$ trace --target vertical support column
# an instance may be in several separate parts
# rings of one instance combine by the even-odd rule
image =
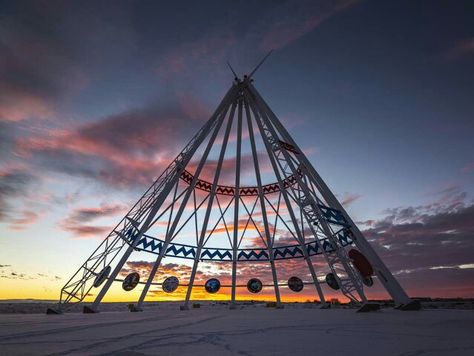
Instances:
[[[237,255],[238,240],[239,214],[240,192],[240,179],[241,157],[241,150],[242,128],[242,98],[239,98],[238,105],[237,139],[236,146],[236,176],[235,180],[234,203],[234,212],[233,233],[232,256],[232,276],[231,299],[230,309],[235,309],[236,291],[236,284],[237,260],[238,256]]]
[[[292,207],[290,199],[287,191],[283,184],[283,179],[280,172],[275,160],[273,152],[268,142],[264,139],[264,143],[273,169],[275,173],[279,186],[280,191],[284,198],[285,204],[288,209],[293,226],[294,225],[296,234],[298,238],[298,242],[301,249],[309,270],[315,287],[321,302],[321,303],[325,303],[325,298],[321,287],[316,275],[312,262],[305,245],[305,241]],[[264,137],[264,133],[260,123],[256,120],[261,136]],[[252,109],[254,116],[259,114]],[[246,109],[248,109],[248,105],[246,101]]]
[[[247,120],[247,124],[249,132],[249,136],[251,144],[252,156],[253,158],[255,171],[258,189],[258,195],[260,202],[262,217],[264,223],[264,227],[267,243],[267,247],[272,273],[273,282],[274,286],[277,308],[282,308],[280,294],[276,269],[274,260],[273,249],[273,242],[271,241],[271,237],[269,229],[267,216],[263,193],[260,171],[256,148],[255,140],[253,130],[253,126],[251,120],[251,116],[247,104],[245,105]]]
[[[230,132],[236,107],[236,101],[232,105],[231,111],[224,137],[213,182],[212,188],[210,193],[209,200],[206,212],[203,223],[194,261],[190,279],[187,290],[185,302],[181,309],[185,310],[189,309],[189,301],[191,296],[193,285],[199,262],[202,249],[207,232],[207,228],[209,220],[210,214],[212,210],[213,203],[220,175]]]

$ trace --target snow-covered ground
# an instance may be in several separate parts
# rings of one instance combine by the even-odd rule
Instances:
[[[309,305],[287,305],[285,309],[266,308],[262,305],[247,305],[231,311],[225,306],[207,304],[198,309],[179,311],[176,304],[165,304],[159,307],[153,307],[141,313],[119,312],[115,311],[92,314],[72,313],[61,315],[25,314],[0,314],[0,355],[90,354],[137,355],[307,355],[474,355],[474,310],[424,310],[416,312],[405,312],[389,309],[371,313],[357,313],[350,309],[321,310]]]

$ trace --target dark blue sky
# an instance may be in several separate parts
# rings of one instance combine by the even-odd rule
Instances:
[[[0,1],[0,242],[10,251],[17,251],[12,239],[43,248],[30,231],[48,233],[48,241],[63,246],[73,243],[85,254],[98,240],[70,240],[70,236],[85,237],[107,230],[91,222],[81,230],[66,223],[74,212],[87,207],[129,205],[165,166],[209,116],[233,80],[225,61],[229,61],[240,75],[247,74],[270,49],[275,50],[255,76],[255,86],[308,154],[314,165],[341,200],[347,200],[348,209],[369,235],[397,248],[381,252],[414,292],[417,278],[452,281],[445,295],[473,295],[473,289],[462,289],[463,281],[474,282],[474,258],[465,252],[474,250],[473,200],[474,190],[474,3],[470,1],[210,1],[195,2],[117,1]],[[19,269],[29,255],[27,251],[5,261]],[[103,209],[112,222],[123,214],[123,210]],[[424,259],[420,266],[405,267],[416,257]],[[440,254],[440,244],[455,246]],[[421,239],[414,248],[406,244],[413,239]],[[45,262],[45,270],[55,269]]]

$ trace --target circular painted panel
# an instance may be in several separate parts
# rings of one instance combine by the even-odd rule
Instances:
[[[106,266],[96,277],[94,281],[93,285],[96,289],[98,287],[106,280],[110,273],[111,269],[111,267],[110,266]]]
[[[172,276],[167,278],[166,278],[163,283],[162,286],[163,291],[167,293],[171,293],[175,291],[179,285],[179,281],[177,277]]]
[[[294,277],[289,278],[288,282],[288,286],[290,289],[291,290],[295,292],[299,292],[303,290],[304,286],[303,281],[299,278],[294,276]]]
[[[348,253],[349,258],[351,259],[353,264],[359,272],[360,273],[362,277],[370,276],[374,273],[372,265],[370,263],[366,257],[359,251],[355,249],[351,249]]]
[[[205,290],[209,293],[213,294],[219,291],[221,285],[219,280],[214,278],[207,280],[205,284]]]
[[[253,278],[248,281],[247,286],[248,291],[252,293],[258,293],[262,290],[263,286],[261,281],[260,280],[256,278]]]
[[[126,291],[130,291],[132,290],[138,285],[140,277],[138,273],[134,272],[134,273],[129,274],[124,280],[122,284],[122,288]]]
[[[336,278],[333,274],[334,273],[328,273],[326,276],[325,280],[329,287],[335,290],[338,290],[340,287]]]
[[[371,276],[365,276],[367,277],[363,277],[363,282],[366,286],[370,287],[373,286],[373,280]]]

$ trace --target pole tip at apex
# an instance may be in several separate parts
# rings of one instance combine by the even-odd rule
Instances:
[[[248,78],[251,78],[253,75],[260,67],[271,54],[273,51],[273,49],[271,49],[258,64],[248,76]]]

